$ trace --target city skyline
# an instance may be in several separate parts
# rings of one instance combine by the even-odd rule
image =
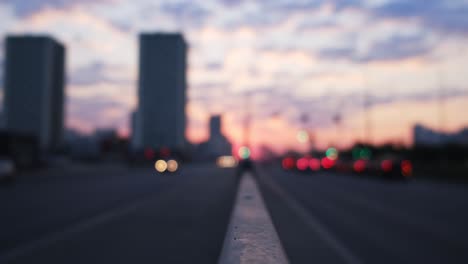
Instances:
[[[336,138],[333,120],[339,106],[345,132],[339,143],[343,146],[364,138],[363,128],[367,114],[373,122],[372,141],[376,143],[393,142],[411,143],[411,129],[415,123],[422,123],[433,128],[453,131],[467,125],[468,119],[462,112],[468,102],[464,62],[468,61],[467,43],[468,21],[462,17],[468,5],[461,0],[446,4],[439,1],[414,1],[407,3],[400,1],[307,1],[294,4],[282,1],[267,3],[248,3],[244,1],[164,2],[153,4],[142,1],[137,6],[127,1],[101,1],[93,3],[86,1],[72,1],[67,4],[60,1],[33,1],[29,3],[18,1],[0,1],[0,12],[6,21],[0,29],[2,38],[8,34],[46,33],[58,39],[70,49],[67,94],[67,127],[89,132],[98,127],[117,127],[122,135],[128,135],[130,126],[129,114],[136,107],[137,89],[137,35],[143,31],[157,31],[184,32],[190,48],[188,74],[188,139],[193,142],[200,142],[208,137],[206,126],[210,114],[223,113],[227,137],[237,145],[242,142],[243,100],[245,91],[252,91],[254,123],[252,130],[252,140],[256,145],[276,143],[272,147],[276,150],[303,147],[295,140],[295,133],[304,126],[315,129],[319,143],[323,148]],[[363,113],[364,90],[369,94],[368,114]],[[310,115],[308,124],[303,125],[299,117],[305,113]],[[439,115],[446,116],[441,123]],[[4,53],[0,58],[4,66]],[[445,98],[441,105],[439,97]]]

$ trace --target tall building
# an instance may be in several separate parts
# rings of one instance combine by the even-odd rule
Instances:
[[[186,118],[185,114],[186,96],[186,58],[187,46],[181,34],[156,33],[154,34],[141,34],[139,40],[140,44],[139,55],[139,78],[138,105],[132,141],[136,149],[140,149],[149,147],[154,148],[159,148],[166,147],[179,150],[184,148],[186,142],[185,138]]]
[[[64,122],[64,104],[65,58],[65,49],[63,45],[48,36],[8,36],[6,40],[6,56],[4,70],[4,101],[5,129],[9,132],[33,136],[37,138],[41,150],[46,152],[56,150],[62,142]]]

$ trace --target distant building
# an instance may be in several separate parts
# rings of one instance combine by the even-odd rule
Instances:
[[[67,146],[68,152],[71,157],[75,159],[86,160],[98,160],[100,157],[100,151],[98,139],[95,135],[85,135],[73,129],[69,129],[65,131],[64,139],[65,137],[65,142]]]
[[[211,117],[209,122],[210,134],[210,138],[216,138],[222,136],[221,127],[221,117],[220,115],[216,115]]]
[[[139,69],[138,106],[136,114],[133,119],[135,123],[132,138],[133,148],[140,149],[149,147],[154,148],[167,147],[171,149],[184,149],[186,141],[185,138],[186,118],[185,114],[186,96],[186,57],[187,47],[182,34],[170,34],[157,33],[153,34],[140,34]]]
[[[448,144],[453,144],[468,145],[468,128],[465,128],[459,131],[460,132],[450,133],[438,132],[429,128],[425,127],[419,124],[414,127],[413,131],[413,135],[414,145],[419,146],[423,145],[426,146],[438,146]]]
[[[4,103],[5,129],[10,132],[33,136],[37,138],[41,152],[56,150],[62,144],[64,120],[64,98],[65,52],[64,46],[53,39],[45,36],[11,36],[6,38],[6,56],[4,68]]]
[[[228,155],[232,155],[232,145],[223,134],[221,129],[222,125],[222,118],[219,114],[211,117],[209,122],[210,134],[209,139],[205,142],[201,143],[198,148],[198,153],[202,156],[209,159],[214,159],[218,157]]]

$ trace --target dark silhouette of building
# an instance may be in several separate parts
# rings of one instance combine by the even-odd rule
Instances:
[[[416,124],[413,129],[413,137],[414,145],[419,146],[439,146],[449,144],[455,144],[468,146],[468,128],[464,128],[458,132],[451,133],[439,132],[423,126],[424,125]]]
[[[210,118],[209,126],[210,134],[209,139],[205,142],[201,143],[198,150],[199,154],[206,158],[211,159],[215,159],[221,156],[232,155],[232,145],[222,133],[222,117],[219,115],[215,115]]]
[[[4,99],[5,129],[9,132],[24,135],[30,135],[36,137],[41,151],[46,152],[57,150],[62,143],[64,120],[64,99],[65,49],[63,45],[48,36],[8,36],[6,40],[6,53],[4,81],[5,94]]]
[[[217,137],[222,136],[221,129],[221,116],[219,115],[215,115],[210,118],[209,126],[210,128],[210,138],[213,138]]]
[[[185,137],[186,119],[185,113],[186,97],[186,54],[187,46],[182,34],[176,34],[160,33],[148,34],[140,34],[139,67],[138,109],[133,122],[135,122],[132,141],[134,149],[151,148],[167,148],[180,150],[184,148],[186,141]]]

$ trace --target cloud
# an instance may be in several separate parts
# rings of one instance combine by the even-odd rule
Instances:
[[[354,55],[356,60],[361,62],[380,61],[397,61],[427,55],[432,51],[434,47],[426,37],[425,35],[420,34],[409,36],[395,35],[385,40],[374,42],[366,53],[362,55]],[[350,55],[345,52],[345,55]]]
[[[386,3],[373,9],[372,11],[375,17],[380,18],[411,19],[416,19],[429,28],[433,28],[444,33],[453,33],[468,34],[468,3],[465,1],[451,1],[429,0],[413,0],[409,1],[405,0],[394,0]]]
[[[468,90],[460,88],[448,87],[444,87],[444,92],[440,95],[439,91],[434,91],[433,93],[426,91],[411,93],[404,93],[389,95],[384,96],[370,95],[368,101],[365,105],[366,108],[372,107],[376,105],[390,104],[403,101],[420,102],[430,101],[441,98],[442,99],[450,99],[460,97],[464,97],[468,96]]]
[[[334,60],[339,59],[351,59],[355,56],[356,50],[352,47],[340,47],[338,48],[327,48],[323,49],[318,52],[319,57],[325,59],[330,59]]]
[[[420,34],[408,35],[392,35],[386,39],[373,41],[369,43],[369,47],[363,51],[359,51],[352,43],[348,43],[348,46],[324,48],[317,51],[317,55],[320,59],[336,61],[337,60],[344,60],[355,63],[379,62],[398,61],[430,55],[435,48],[434,44],[430,38],[421,32]]]
[[[243,1],[245,0],[220,0],[221,3],[227,6],[231,7],[239,5],[245,2]]]
[[[102,62],[95,61],[88,65],[79,68],[72,72],[69,79],[69,83],[72,85],[83,86],[90,86],[95,84],[99,84],[103,83],[121,85],[132,85],[136,82],[132,79],[124,78],[120,76],[112,76],[111,72],[117,72],[122,71],[121,67],[117,66],[107,65]]]
[[[167,15],[171,16],[180,23],[186,23],[192,25],[200,25],[204,24],[206,18],[210,16],[210,11],[204,7],[198,4],[194,1],[182,1],[180,2],[169,2],[161,4],[160,11]]]
[[[16,14],[22,17],[24,16],[28,16],[32,14],[48,8],[63,9],[76,5],[83,5],[99,3],[111,3],[116,0],[26,0],[28,1],[20,0],[0,0],[0,3],[5,3],[11,5],[14,9]]]
[[[67,103],[67,115],[71,118],[68,118],[67,126],[79,129],[79,130],[89,132],[96,128],[118,128],[122,130],[128,129],[127,128],[130,110],[129,106],[121,102],[114,100],[110,97],[98,96],[94,96],[96,97],[84,98],[70,97]]]

